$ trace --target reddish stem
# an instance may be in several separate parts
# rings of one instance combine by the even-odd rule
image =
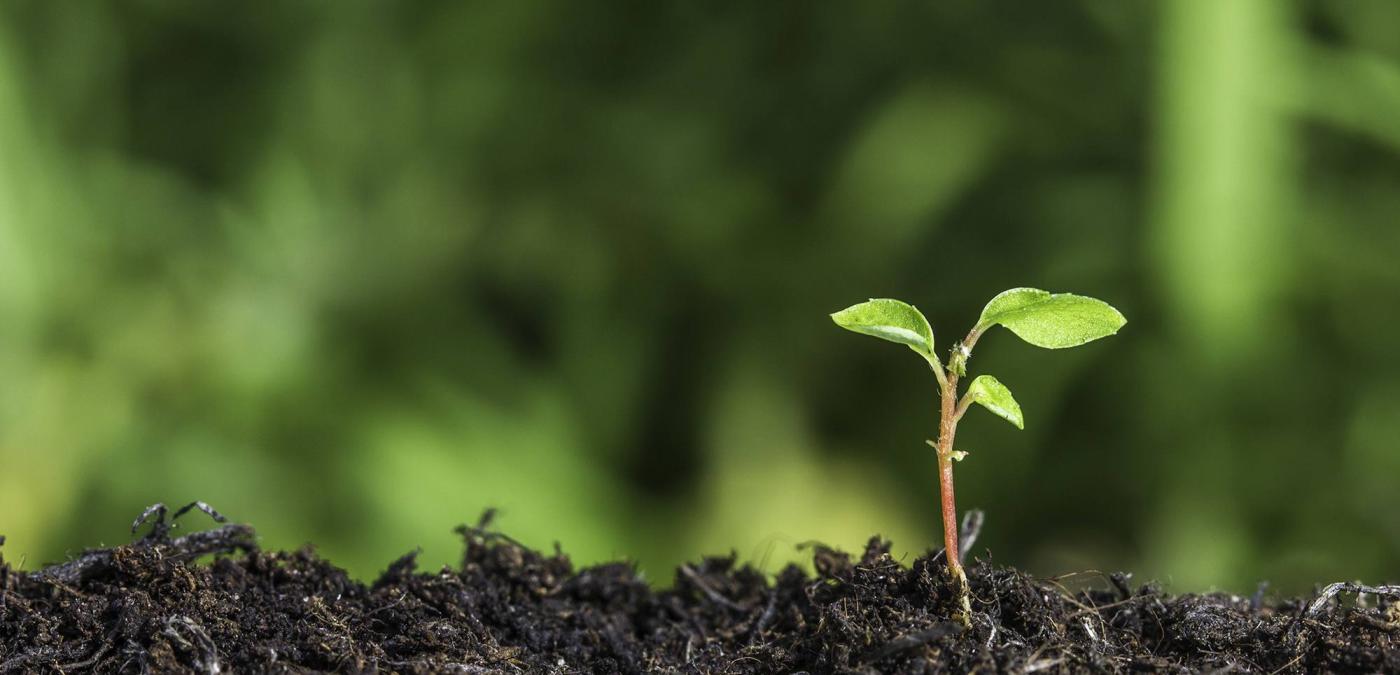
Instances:
[[[952,452],[957,420],[956,416],[958,375],[950,370],[948,374],[948,385],[941,398],[941,408],[939,438],[937,445],[943,527],[944,532],[945,556],[950,572],[955,579],[961,579],[965,577],[960,563],[957,516],[954,486]]]
[[[941,495],[941,505],[944,535],[945,553],[950,573],[956,578],[964,576],[960,561],[953,475],[953,461],[950,456],[940,453],[938,457]]]
[[[940,427],[937,445],[941,503],[946,561],[958,606],[956,617],[964,626],[969,626],[971,613],[968,582],[960,560],[959,536],[953,474],[953,442],[959,417],[959,402],[957,394],[959,375],[956,368],[951,367],[951,357],[940,399]],[[965,341],[954,347],[954,355],[960,352],[964,362],[970,351],[971,343],[975,343],[979,333],[975,329]]]

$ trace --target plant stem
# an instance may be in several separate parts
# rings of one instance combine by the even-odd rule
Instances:
[[[938,457],[944,539],[947,560],[950,572],[955,576],[961,575],[961,567],[958,557],[958,534],[953,475],[952,445],[955,429],[957,374],[949,372],[948,377],[949,384],[941,398],[940,428],[936,451]]]
[[[956,517],[953,474],[953,461],[950,456],[940,452],[938,457],[940,480],[942,515],[947,564],[953,577],[965,577],[959,558],[958,527]]]
[[[938,458],[942,517],[944,534],[945,558],[960,608],[958,618],[965,626],[970,625],[970,604],[968,583],[960,561],[960,550],[958,540],[958,527],[953,474],[953,441],[959,416],[957,394],[958,374],[951,366],[946,373],[946,381],[941,381],[939,437],[936,448]],[[954,354],[958,351],[960,345],[954,347]]]

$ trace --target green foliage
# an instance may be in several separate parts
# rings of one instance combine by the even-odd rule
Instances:
[[[837,325],[851,331],[906,345],[926,358],[934,358],[934,341],[930,324],[921,312],[912,305],[893,299],[872,299],[829,315]]]
[[[1400,564],[1400,471],[1394,471],[1400,372],[1400,305],[1400,191],[1394,187],[1400,128],[1400,2],[1026,2],[1012,23],[991,3],[738,3],[721,11],[663,3],[332,3],[291,0],[251,14],[218,11],[209,3],[0,2],[0,528],[8,560],[39,563],[124,534],[112,519],[157,500],[202,499],[258,527],[268,548],[312,542],[365,576],[413,545],[425,545],[424,567],[458,560],[449,531],[485,506],[502,507],[501,527],[545,548],[558,537],[581,564],[625,553],[656,579],[689,557],[733,547],[771,562],[811,559],[767,538],[776,531],[859,547],[877,522],[902,552],[927,546],[926,500],[888,497],[929,487],[923,446],[876,454],[918,434],[928,396],[852,396],[864,371],[828,367],[841,334],[812,335],[831,299],[888,295],[970,303],[991,280],[1027,278],[1048,289],[1098,289],[1139,326],[1107,365],[1048,355],[1005,345],[1003,372],[1022,395],[1075,391],[1073,407],[1038,399],[1022,453],[999,452],[997,471],[967,471],[960,487],[992,512],[991,542],[1008,561],[1047,560],[1043,546],[1071,528],[1100,564],[1240,591],[1265,577],[1296,593],[1325,578],[1390,576]],[[1073,523],[1092,493],[1150,518]],[[1312,481],[1320,446],[1339,480]],[[1092,446],[1079,420],[1131,419],[1096,429]],[[873,421],[857,443],[841,432],[856,419]],[[1036,452],[1057,447],[1051,482]],[[960,338],[939,323],[940,357]],[[894,358],[870,364],[879,378],[902,365]],[[1105,469],[1153,483],[1101,480]],[[784,49],[771,48],[775,24],[788,33]],[[305,474],[334,477],[306,491]],[[1289,499],[1305,483],[1313,499]]]
[[[960,377],[966,375],[966,364],[978,335],[991,326],[1003,325],[1027,342],[1040,347],[1055,349],[1073,347],[1114,334],[1127,322],[1119,311],[1101,300],[1067,293],[1053,294],[1043,290],[1023,287],[1010,289],[997,295],[986,305],[976,326],[967,339],[954,345],[948,358],[946,368]],[[837,325],[851,331],[907,345],[930,361],[939,377],[942,397],[956,397],[952,380],[944,380],[942,368],[933,353],[932,329],[925,316],[914,306],[895,299],[872,299],[829,315]],[[1021,408],[1008,388],[992,375],[980,375],[968,385],[965,403],[977,403],[1021,429],[1025,427]]]
[[[1021,408],[1008,388],[993,376],[987,375],[980,375],[973,380],[969,386],[966,394],[972,402],[978,403],[995,414],[1005,419],[1019,429],[1024,429],[1024,423]]]
[[[985,306],[978,324],[978,330],[984,330],[994,325],[1003,325],[1027,342],[1036,346],[1053,349],[1073,347],[1115,334],[1127,321],[1122,314],[1108,304],[1096,299],[1067,293],[1052,294],[1046,291],[1032,288],[1015,288],[999,294]]]
[[[978,324],[979,331],[997,324],[1003,325],[1031,344],[1047,348],[1065,348],[1079,345],[1115,334],[1127,321],[1114,307],[1096,299],[1067,293],[1054,294],[1034,288],[1014,288],[997,295],[985,306]],[[931,326],[924,315],[913,305],[894,299],[872,299],[829,315],[837,325],[851,331],[906,345],[927,358],[934,358],[934,344]],[[1009,390],[995,377],[983,374],[972,381],[967,392],[970,399],[1020,428],[1024,428],[1021,409]],[[959,343],[950,358],[949,368],[964,376],[969,351]]]

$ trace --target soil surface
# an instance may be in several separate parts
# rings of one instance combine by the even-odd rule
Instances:
[[[359,583],[309,549],[293,552],[258,552],[251,528],[237,524],[171,539],[162,508],[152,533],[128,546],[90,551],[74,561],[33,572],[15,571],[0,561],[0,673],[59,672],[154,672],[670,673],[1199,672],[1400,672],[1400,587],[1327,586],[1315,599],[1271,602],[1225,595],[1165,595],[1153,586],[1132,586],[1124,575],[1082,574],[1044,580],[980,561],[968,566],[975,618],[969,630],[948,622],[952,603],[939,552],[904,565],[890,557],[888,543],[873,538],[859,557],[816,546],[814,577],[790,566],[772,579],[727,557],[708,558],[680,567],[669,590],[653,590],[627,562],[576,569],[562,552],[537,553],[488,528],[489,521],[460,529],[466,548],[460,568],[419,573],[413,553],[395,561],[372,586]]]

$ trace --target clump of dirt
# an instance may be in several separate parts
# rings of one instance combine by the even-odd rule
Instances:
[[[1092,587],[1069,591],[1067,578],[1039,579],[982,561],[968,568],[975,616],[970,630],[947,621],[953,606],[939,551],[905,566],[890,557],[888,543],[873,538],[858,559],[822,546],[815,549],[815,577],[790,566],[772,579],[727,555],[680,566],[670,589],[653,591],[627,562],[576,569],[562,552],[538,553],[481,524],[460,529],[466,548],[460,568],[419,573],[413,552],[394,562],[368,587],[310,551],[258,552],[251,528],[237,524],[171,539],[162,512],[153,533],[129,546],[90,551],[72,562],[33,572],[12,571],[0,558],[0,672],[200,672],[731,673],[1138,672],[1400,672],[1400,587],[1330,586],[1310,603],[1217,595],[1167,596],[1151,585],[1132,587],[1124,575],[1078,578]],[[217,554],[208,565],[195,560]]]

